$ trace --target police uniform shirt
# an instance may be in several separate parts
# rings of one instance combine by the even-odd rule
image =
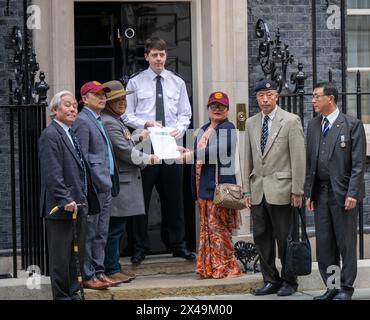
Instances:
[[[135,128],[144,128],[146,121],[156,121],[156,87],[157,75],[150,67],[130,79],[126,89],[129,91],[134,91],[134,94],[126,95],[127,103],[127,108],[125,114],[127,117],[126,125]],[[192,115],[191,108],[186,88],[186,85],[182,78],[170,71],[164,69],[161,73],[161,82],[163,89],[163,97],[166,127],[178,128],[184,134],[190,124],[190,120]]]

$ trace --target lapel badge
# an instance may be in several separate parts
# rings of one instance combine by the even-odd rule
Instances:
[[[345,136],[343,135],[341,135],[341,141],[340,146],[341,148],[345,148],[346,146],[345,140]]]

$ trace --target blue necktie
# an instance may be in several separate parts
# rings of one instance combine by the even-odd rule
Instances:
[[[81,165],[83,169],[83,178],[82,176],[84,183],[84,194],[87,195],[87,189],[88,191],[87,182],[87,176],[85,164],[83,159],[82,154],[78,140],[74,133],[72,129],[69,129],[69,132],[73,142],[74,147],[78,156],[80,160]]]
[[[267,143],[268,137],[268,126],[269,116],[267,115],[265,115],[262,127],[261,134],[261,151],[263,155],[264,151],[264,150]]]
[[[112,151],[110,146],[110,142],[108,138],[104,127],[102,122],[101,117],[98,117],[97,119],[99,124],[101,128],[101,130],[105,138],[107,144],[108,152],[109,165],[110,175],[114,175],[114,163]]]
[[[328,119],[326,117],[322,120],[324,121],[324,126],[322,132],[324,138],[325,138],[330,128],[329,127],[330,124]]]

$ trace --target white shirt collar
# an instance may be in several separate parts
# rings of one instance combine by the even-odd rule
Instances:
[[[53,120],[60,125],[63,129],[65,131],[69,134],[69,129],[71,128],[62,122],[56,119]]]
[[[268,114],[269,117],[272,122],[273,120],[276,115],[277,110],[277,106],[275,106],[275,108],[270,112],[272,113]],[[265,115],[262,111],[262,118],[266,117],[265,116]]]
[[[152,80],[156,80],[156,78],[158,75],[159,74],[155,73],[149,66],[148,71],[149,75]],[[167,70],[165,69],[163,69],[161,73],[159,75],[164,78],[165,79],[167,75]]]
[[[328,120],[330,124],[331,127],[333,124],[336,120],[339,115],[339,110],[336,106],[336,110],[327,116],[326,117]],[[324,116],[323,119],[325,118]]]

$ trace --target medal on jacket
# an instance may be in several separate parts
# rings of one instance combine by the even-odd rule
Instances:
[[[345,136],[343,135],[341,135],[341,141],[340,146],[341,148],[345,148],[346,146],[345,140]]]
[[[131,140],[131,136],[132,138],[130,131],[128,129],[124,129],[124,136],[126,140]]]

